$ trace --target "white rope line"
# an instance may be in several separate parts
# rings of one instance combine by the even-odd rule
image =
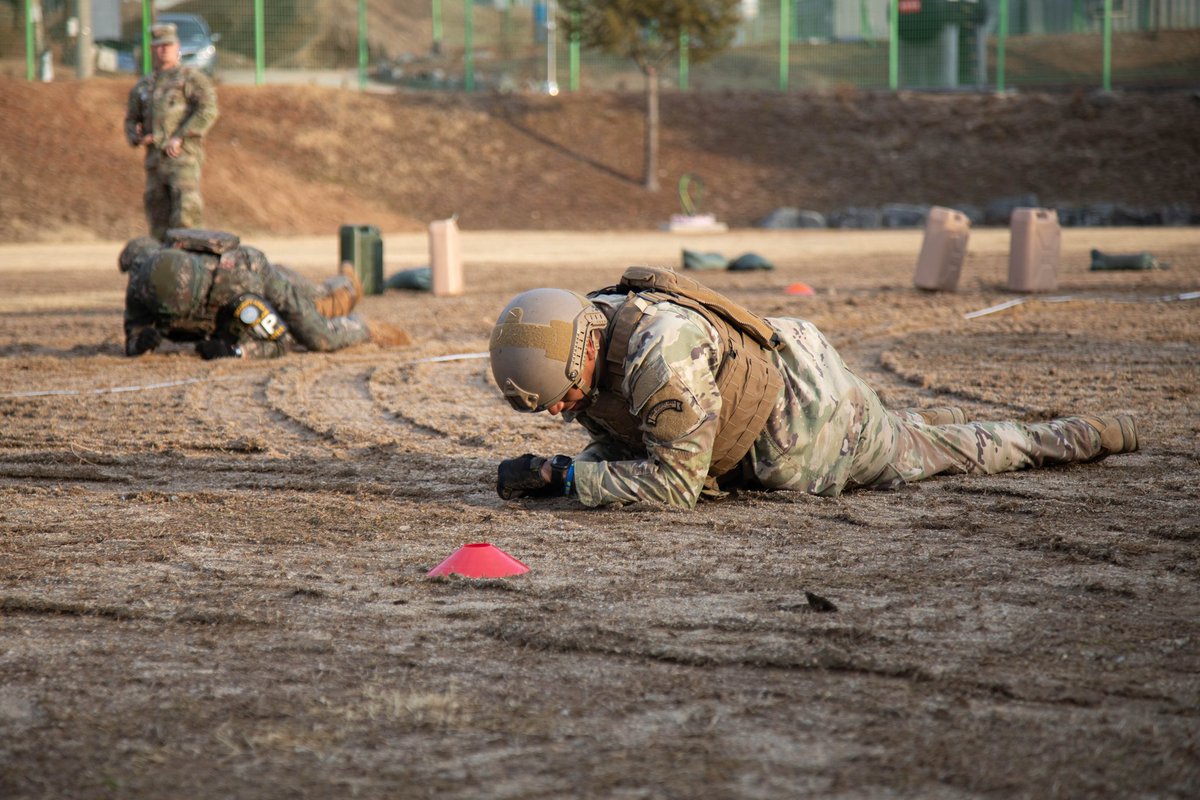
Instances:
[[[209,376],[148,384],[86,389],[47,390],[0,394],[0,399],[46,397],[51,396],[69,396],[113,394],[175,387],[206,382],[212,382],[251,377],[246,375],[227,375],[223,376]],[[477,352],[428,357],[401,362],[399,366],[427,363],[435,363],[486,358],[490,356],[488,352]]]
[[[1162,302],[1183,301],[1200,299],[1200,291],[1192,291],[1174,295],[1166,295],[1148,298],[1100,298],[1084,296],[1070,295],[1039,297],[1021,297],[979,310],[963,314],[965,319],[973,319],[1002,311],[1030,301],[1038,301],[1050,303],[1057,303],[1078,300],[1099,300],[1103,302],[1126,303],[1149,302]]]

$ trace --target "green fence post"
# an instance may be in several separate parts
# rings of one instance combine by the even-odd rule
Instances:
[[[1103,40],[1102,87],[1105,92],[1111,91],[1111,57],[1112,35],[1112,0],[1104,0],[1103,9]]]
[[[255,85],[260,86],[264,84],[265,62],[264,6],[264,0],[255,0],[254,7],[255,41]]]
[[[689,70],[689,57],[688,52],[689,38],[686,31],[680,31],[679,38],[679,75],[678,88],[682,91],[688,90]]]
[[[790,38],[789,7],[792,0],[780,0],[779,7],[780,20],[779,25],[779,90],[786,92],[788,88],[788,83],[790,60]]]
[[[474,0],[464,0],[465,11],[464,28],[464,40],[465,44],[464,61],[464,89],[469,92],[474,90],[473,39],[473,6]]]
[[[153,10],[151,0],[143,0],[142,9],[142,50],[143,74],[150,74],[152,67],[152,62],[150,48],[151,37],[150,30],[153,20]]]
[[[26,0],[25,5],[25,32],[27,80],[31,82],[35,80],[35,56],[34,49],[35,45],[34,26],[34,21],[32,18],[32,0]]]
[[[898,70],[899,64],[898,41],[898,26],[899,0],[890,0],[889,29],[889,89],[894,92],[898,90],[899,86]],[[1002,4],[1006,0],[1001,0]]]
[[[1005,51],[1008,32],[1008,25],[1009,15],[1008,0],[999,0],[999,23],[997,37],[996,76],[996,86],[997,92],[1003,93],[1005,89]]]
[[[569,48],[569,90],[573,92],[578,91],[579,87],[580,67],[580,57],[581,47],[579,26],[580,22],[580,15],[578,11],[572,11],[572,23]]]
[[[432,53],[436,55],[441,53],[443,36],[442,25],[442,15],[441,0],[432,0]]]
[[[359,0],[358,7],[358,86],[360,90],[365,89],[367,82],[367,62],[368,58],[367,35],[366,0]]]

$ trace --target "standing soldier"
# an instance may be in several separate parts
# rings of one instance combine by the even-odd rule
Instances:
[[[587,506],[646,501],[691,508],[702,495],[736,487],[797,490],[830,497],[855,487],[891,488],[944,472],[995,473],[1059,463],[1092,461],[1138,449],[1137,429],[1131,416],[1074,416],[1042,422],[968,422],[959,408],[887,410],[871,387],[851,372],[821,332],[807,321],[785,318],[764,319],[690,279],[667,270],[631,266],[619,285],[584,296],[560,289],[536,289],[519,295],[501,312],[489,344],[492,373],[506,400],[518,411],[559,413],[584,425],[593,439],[580,455],[544,458],[529,453],[500,463],[496,490],[505,499],[523,496],[577,496]]]
[[[151,43],[154,72],[141,78],[130,92],[124,126],[126,137],[131,146],[144,146],[146,178],[144,204],[151,235],[161,240],[169,228],[197,228],[202,225],[203,203],[200,192],[200,174],[204,156],[203,138],[218,117],[216,93],[210,80],[202,71],[180,65],[180,46],[175,24],[153,25]]]

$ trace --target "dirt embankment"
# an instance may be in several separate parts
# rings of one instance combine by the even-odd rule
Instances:
[[[1113,202],[1148,207],[1184,204],[1200,210],[1200,104],[1191,93],[1126,94],[1100,100],[1079,95],[955,96],[845,92],[825,94],[664,94],[659,193],[642,189],[642,100],[639,94],[593,93],[547,97],[418,93],[378,94],[312,87],[219,87],[221,117],[210,135],[203,185],[209,224],[250,234],[325,234],[348,222],[376,224],[386,231],[420,230],[429,220],[457,213],[464,229],[648,229],[681,210],[676,184],[687,173],[705,184],[700,206],[734,227],[749,226],[777,207],[790,206],[830,213],[852,206],[876,207],[886,203],[986,205],[993,198],[1034,193],[1043,205]],[[38,84],[0,78],[0,242],[125,237],[142,233],[140,154],[123,142],[122,119],[131,78]]]

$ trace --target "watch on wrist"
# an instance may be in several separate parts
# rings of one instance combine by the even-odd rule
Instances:
[[[551,475],[551,486],[558,490],[563,496],[570,495],[573,491],[573,459],[567,455],[559,454],[550,459]]]

